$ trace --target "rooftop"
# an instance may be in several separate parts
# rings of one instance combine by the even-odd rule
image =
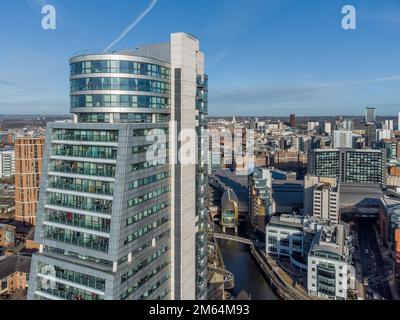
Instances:
[[[295,215],[285,214],[281,214],[283,215],[277,216],[275,215],[271,217],[270,222],[271,224],[276,225],[294,227],[298,228],[302,228],[303,224],[303,218]]]
[[[313,242],[311,250],[313,252],[319,252],[332,253],[338,255],[343,258],[346,259],[348,255],[348,249],[346,246],[346,230],[344,225],[340,224],[339,225],[327,226],[323,226],[316,235]]]
[[[30,272],[31,258],[30,256],[18,255],[12,255],[10,256],[4,256],[0,257],[0,279],[7,277],[15,272],[28,273]]]

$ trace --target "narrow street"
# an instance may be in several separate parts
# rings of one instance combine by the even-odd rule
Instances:
[[[367,299],[377,300],[384,299],[389,300],[393,298],[389,287],[388,278],[390,274],[390,266],[386,265],[384,262],[376,236],[376,232],[374,226],[374,220],[360,220],[358,224],[358,239],[360,248],[359,252],[362,271],[362,276],[364,280],[364,286],[366,286]]]

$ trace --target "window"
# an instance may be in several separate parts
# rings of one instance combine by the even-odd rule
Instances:
[[[269,237],[268,238],[268,243],[271,244],[277,244],[278,242],[277,237],[271,236]]]

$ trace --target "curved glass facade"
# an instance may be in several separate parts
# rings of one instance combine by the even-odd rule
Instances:
[[[72,61],[70,65],[70,90],[71,94],[70,105],[71,109],[76,115],[77,122],[82,123],[159,123],[170,121],[171,100],[170,96],[171,90],[171,69],[161,62],[159,66],[152,58],[147,62],[143,61],[144,57],[120,54],[111,57],[108,55],[95,57],[91,55],[77,57],[78,62]],[[121,109],[129,109],[122,112]],[[135,110],[137,109],[148,109],[146,110]],[[98,110],[90,110],[95,108]]]
[[[73,63],[71,65],[71,76],[74,76],[84,74],[107,73],[115,73],[137,75],[144,75],[166,79],[171,79],[171,74],[170,69],[165,67],[153,64],[140,62],[128,61],[104,60],[94,60],[90,61],[85,61]]]
[[[148,92],[162,94],[169,94],[170,90],[170,84],[168,83],[155,80],[128,78],[97,77],[93,78],[87,78],[71,79],[71,92],[83,91],[102,90],[134,91],[144,92]]]
[[[130,108],[140,108],[163,109],[170,109],[170,99],[163,97],[146,96],[130,95],[118,95],[115,94],[111,95],[71,95],[71,108],[95,108],[107,107]]]

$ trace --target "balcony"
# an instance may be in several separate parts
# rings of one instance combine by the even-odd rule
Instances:
[[[83,203],[75,201],[68,201],[58,200],[60,199],[49,198],[47,202],[47,204],[65,208],[69,208],[74,209],[91,212],[96,212],[111,215],[112,211],[112,205],[93,204]]]
[[[60,299],[54,299],[57,300],[88,300],[92,300],[96,301],[99,300],[103,300],[103,298],[98,295],[94,294],[84,294],[78,291],[79,290],[67,289],[63,290],[57,289],[50,289],[38,288],[37,290],[40,296],[40,293],[45,293],[43,294],[53,296]]]
[[[61,242],[74,245],[80,247],[94,250],[102,252],[108,252],[108,240],[103,240],[105,241],[101,242],[98,240],[94,240],[90,239],[88,240],[84,240],[81,236],[81,238],[66,236],[62,234],[63,229],[59,229],[59,231],[55,231],[51,232],[51,230],[47,230],[45,237],[47,239]]]
[[[110,233],[110,225],[91,222],[90,222],[83,220],[70,220],[66,218],[57,217],[50,215],[49,214],[46,218],[46,222],[47,221],[68,226],[76,227],[84,229],[96,231],[106,233]]]
[[[51,167],[50,165],[50,172],[53,172],[65,174],[72,174],[88,176],[95,176],[100,177],[115,178],[115,167],[114,170],[94,169],[76,168],[65,166],[56,166],[52,165]]]
[[[80,131],[74,131],[70,133],[65,133],[57,132],[53,134],[52,139],[53,140],[67,141],[86,142],[107,142],[114,143],[118,142],[118,132],[114,133],[107,133],[106,135],[102,134],[97,134],[79,135]]]
[[[105,159],[108,160],[116,160],[117,158],[117,154],[116,150],[112,150],[111,152],[102,152],[104,151],[99,152],[94,150],[81,151],[70,149],[61,149],[53,148],[51,154],[51,155],[56,156],[70,157],[79,158]]]
[[[60,181],[56,181],[58,182],[50,182],[48,186],[50,188],[63,190],[80,192],[96,194],[103,195],[107,195],[112,196],[114,192],[113,188],[107,187],[99,187],[83,185],[73,184],[63,183]]]

